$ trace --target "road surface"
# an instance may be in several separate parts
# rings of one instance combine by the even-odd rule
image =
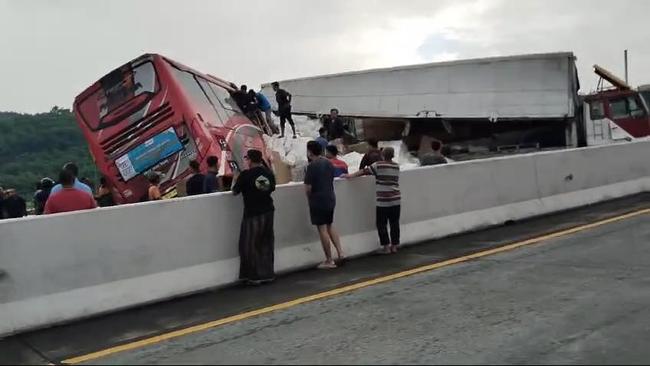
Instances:
[[[333,272],[310,271],[291,275],[268,287],[226,289],[16,337],[0,342],[0,362],[80,362],[92,364],[328,364],[429,364],[434,363],[475,364],[566,364],[638,364],[650,361],[650,215],[645,211],[647,194],[592,207],[407,248],[396,256],[358,259]],[[213,325],[214,319],[230,319],[223,325]],[[151,337],[156,335],[169,336],[166,341]],[[261,314],[246,313],[261,308]],[[325,294],[313,301],[311,295]]]

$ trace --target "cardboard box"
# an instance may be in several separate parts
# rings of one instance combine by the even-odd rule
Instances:
[[[374,119],[363,119],[363,136],[365,140],[372,139],[379,141],[389,141],[400,140],[404,137],[402,135],[407,123],[402,120]]]
[[[280,154],[276,150],[271,154],[272,166],[276,180],[276,184],[283,184],[291,182],[292,179],[291,168],[290,166],[282,161]]]
[[[431,147],[432,142],[437,139],[430,136],[423,135],[420,140],[420,142],[418,150],[418,158],[420,158],[421,159],[423,155],[429,153],[433,152],[432,145]]]
[[[353,145],[348,145],[343,153],[344,154],[346,154],[352,152],[356,152],[362,154],[363,154],[367,153],[369,149],[369,145],[365,142],[361,142]]]

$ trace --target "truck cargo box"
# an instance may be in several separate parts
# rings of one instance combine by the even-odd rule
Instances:
[[[513,120],[529,120],[570,119],[576,115],[578,80],[574,54],[569,52],[465,60],[350,72],[280,81],[280,87],[293,94],[293,114],[326,115],[332,107],[337,107],[343,116],[366,117],[378,117],[462,119]],[[271,84],[262,84],[262,92],[275,104],[275,99]]]

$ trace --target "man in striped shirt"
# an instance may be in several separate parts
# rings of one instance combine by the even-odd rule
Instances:
[[[400,242],[400,228],[399,224],[401,209],[401,194],[399,184],[399,178],[400,168],[398,164],[393,161],[394,155],[394,148],[388,147],[381,150],[382,160],[376,162],[362,170],[350,175],[343,175],[342,178],[353,178],[365,175],[374,175],[376,179],[376,223],[380,241],[384,254],[396,253]],[[387,228],[390,223],[390,236]]]

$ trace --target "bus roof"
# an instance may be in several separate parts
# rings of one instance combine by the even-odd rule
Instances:
[[[140,56],[115,68],[97,80],[78,95],[75,98],[74,104],[77,104],[77,101],[84,99],[89,95],[95,92],[99,86],[98,83],[105,77],[115,71],[127,65],[149,61],[152,61],[157,58],[160,58],[183,70],[192,72],[212,81],[228,90],[233,91],[238,88],[234,83],[221,79],[212,75],[203,73],[176,61],[162,55],[153,53],[148,53]]]

